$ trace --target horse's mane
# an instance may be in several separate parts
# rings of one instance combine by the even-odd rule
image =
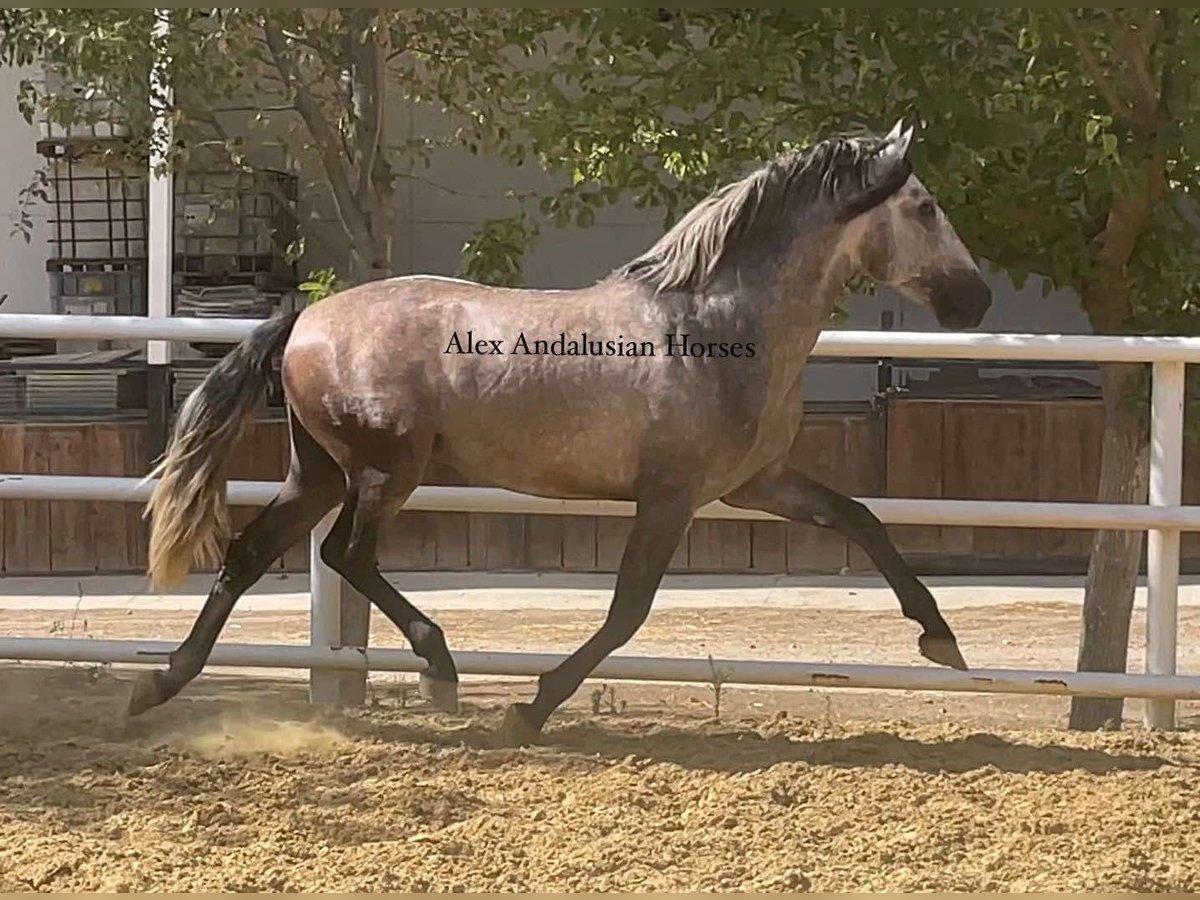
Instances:
[[[700,289],[707,285],[730,252],[760,226],[777,222],[783,212],[796,206],[830,201],[844,214],[858,214],[883,201],[904,183],[910,171],[906,163],[886,179],[888,184],[869,185],[870,161],[883,144],[879,139],[855,137],[826,139],[802,151],[779,156],[739,181],[723,186],[695,206],[645,253],[617,270],[614,274],[646,283],[657,292]]]

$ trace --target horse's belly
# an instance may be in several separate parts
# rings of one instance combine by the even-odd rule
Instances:
[[[532,494],[568,498],[632,499],[639,468],[639,457],[633,435],[619,429],[603,430],[592,427],[561,428],[500,426],[498,422],[495,428],[449,429],[440,435],[437,455],[476,484],[486,484]]]

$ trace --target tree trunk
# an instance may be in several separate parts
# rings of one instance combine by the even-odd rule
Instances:
[[[1144,533],[1136,531],[1099,531],[1095,535],[1085,587],[1082,630],[1077,667],[1079,671],[1125,672],[1132,611]],[[1140,384],[1140,365],[1109,364],[1102,366],[1102,386],[1105,415],[1098,503],[1147,503],[1148,488],[1148,436],[1145,418],[1133,402]],[[1123,709],[1123,699],[1073,697],[1068,727],[1083,730],[1120,727]]]
[[[388,185],[379,187],[377,194],[378,207],[364,216],[368,223],[366,236],[358,241],[351,237],[348,259],[348,281],[352,284],[359,284],[393,276],[392,258],[395,222],[394,208],[395,200],[394,190]]]
[[[344,11],[347,28],[344,47],[348,68],[353,127],[350,154],[354,174],[353,197],[363,228],[350,234],[350,278],[355,284],[392,276],[392,257],[396,216],[395,178],[385,150],[388,100],[387,59],[390,47],[388,30],[379,9],[355,8]]]

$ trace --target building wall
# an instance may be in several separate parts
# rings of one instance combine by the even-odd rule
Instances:
[[[37,127],[28,125],[17,111],[15,101],[20,80],[30,76],[30,70],[0,66],[0,173],[0,230],[0,295],[7,294],[7,298],[0,306],[0,312],[17,313],[50,312],[50,302],[45,263],[49,255],[46,226],[47,210],[39,207],[32,210],[36,227],[29,244],[19,235],[9,235],[17,215],[19,191],[27,185],[42,161],[34,148],[40,135]]]

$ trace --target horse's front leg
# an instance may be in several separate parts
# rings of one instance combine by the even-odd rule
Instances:
[[[762,510],[792,520],[811,523],[833,529],[854,542],[864,550],[895,592],[904,615],[924,627],[918,643],[920,653],[933,662],[959,669],[967,668],[952,631],[939,610],[936,601],[896,549],[879,519],[862,504],[819,483],[793,469],[783,467],[759,475],[723,498],[728,505]]]
[[[614,594],[607,617],[599,629],[578,649],[555,668],[541,675],[536,696],[532,703],[517,703],[508,709],[502,728],[503,739],[512,746],[530,743],[536,739],[549,716],[574,693],[595,668],[610,654],[632,639],[649,614],[658,586],[693,515],[694,507],[686,491],[676,492],[664,487],[658,496],[639,499],[632,529],[621,560]]]

